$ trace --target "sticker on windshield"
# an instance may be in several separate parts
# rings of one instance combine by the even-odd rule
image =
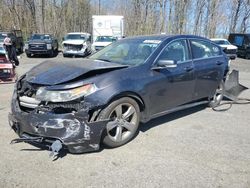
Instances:
[[[144,40],[143,43],[157,44],[158,44],[162,41],[158,40]]]

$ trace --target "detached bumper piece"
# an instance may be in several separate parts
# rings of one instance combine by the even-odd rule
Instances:
[[[42,143],[43,141],[43,137],[30,137],[26,135],[22,135],[25,136],[20,138],[14,139],[11,141],[11,144],[23,142],[34,143]],[[49,149],[51,149],[51,152],[49,156],[52,157],[56,157],[59,153],[59,152],[62,148],[63,147],[61,141],[57,140],[53,142],[51,146],[48,146]]]
[[[99,147],[102,133],[108,121],[101,121],[89,123],[86,120],[87,115],[87,111],[83,111],[77,115],[73,114],[41,114],[31,113],[15,112],[15,114],[9,114],[9,123],[13,130],[18,134],[20,138],[15,139],[11,141],[12,144],[22,142],[32,143],[47,147],[51,152],[51,156],[57,155],[63,147],[72,153],[81,153],[95,151],[99,150]]]
[[[244,86],[239,83],[239,71],[235,70],[232,70],[232,71],[228,76],[225,82],[225,91],[224,96],[229,99],[233,101],[236,101],[241,92],[243,92],[243,91],[248,89],[248,88]]]

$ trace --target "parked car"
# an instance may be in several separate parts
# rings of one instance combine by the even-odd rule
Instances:
[[[0,43],[4,44],[3,43],[3,42],[6,36],[7,36],[8,34],[11,39],[13,43],[14,43],[18,53],[23,53],[24,44],[23,40],[22,31],[20,30],[11,30],[13,31],[5,32],[0,32]]]
[[[6,51],[3,45],[4,44],[0,44],[0,54],[6,54]]]
[[[31,57],[33,55],[49,55],[50,57],[54,57],[58,52],[58,40],[51,34],[33,34],[29,39],[25,47],[25,52],[27,56],[27,57]]]
[[[63,44],[62,42],[63,50],[63,55],[64,57],[73,56],[81,56],[83,57],[90,54],[91,52],[91,36],[89,33],[75,32],[71,32],[73,33],[68,33],[63,39]]]
[[[153,36],[143,36],[123,39],[112,44],[85,59],[80,59],[57,61],[51,61],[40,64],[22,76],[16,84],[12,100],[11,111],[9,118],[10,125],[21,137],[19,141],[47,143],[61,145],[73,153],[98,150],[100,142],[109,147],[118,147],[130,141],[136,134],[140,122],[146,122],[154,118],[176,111],[202,104],[213,106],[219,104],[223,97],[224,85],[224,80],[228,71],[228,58],[219,46],[205,38],[189,35],[179,35],[173,36],[159,35]]]
[[[108,36],[97,36],[96,40],[95,41],[92,45],[92,47],[93,51],[96,51],[100,50],[105,47],[109,45],[113,42],[117,41],[117,38],[116,37]]]
[[[243,57],[247,58],[245,59],[250,59],[250,34],[233,33],[231,33],[228,38],[229,42],[238,47],[238,50],[237,55]]]
[[[219,38],[211,38],[213,39],[209,39],[211,40],[215,43],[222,47],[224,52],[227,54],[230,59],[235,59],[237,56],[238,47],[234,45],[231,44],[227,39]]]

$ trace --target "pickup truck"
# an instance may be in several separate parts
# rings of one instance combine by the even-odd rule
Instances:
[[[7,36],[8,34],[11,39],[13,43],[14,43],[18,53],[22,53],[23,52],[24,44],[23,40],[22,31],[20,30],[13,30],[11,31],[4,31],[2,32],[1,30],[0,35],[0,45],[4,43],[3,42],[6,36]]]
[[[27,57],[31,57],[33,55],[49,55],[50,57],[54,57],[58,52],[58,42],[56,38],[50,34],[33,34],[29,39],[26,45],[25,46],[25,52],[27,56]]]

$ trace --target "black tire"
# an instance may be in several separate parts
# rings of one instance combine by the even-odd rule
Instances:
[[[26,53],[26,55],[29,59],[31,56],[31,54],[30,53]]]
[[[250,55],[247,51],[245,57],[246,59],[250,59]]]
[[[223,80],[222,80],[219,85],[215,92],[214,96],[213,96],[208,104],[209,107],[214,108],[220,104],[223,99],[223,98],[225,91],[225,84]]]
[[[54,50],[53,48],[50,52],[49,56],[52,57],[54,57]]]
[[[102,139],[103,144],[111,148],[118,147],[127,143],[133,139],[136,134],[137,133],[140,120],[140,110],[138,105],[134,99],[128,97],[124,97],[112,102],[112,103],[108,105],[105,109],[102,110],[98,117],[99,120],[109,119],[113,120],[107,124],[106,128],[103,133],[103,141]]]
[[[22,44],[18,50],[18,53],[21,54],[23,53],[23,47]]]

